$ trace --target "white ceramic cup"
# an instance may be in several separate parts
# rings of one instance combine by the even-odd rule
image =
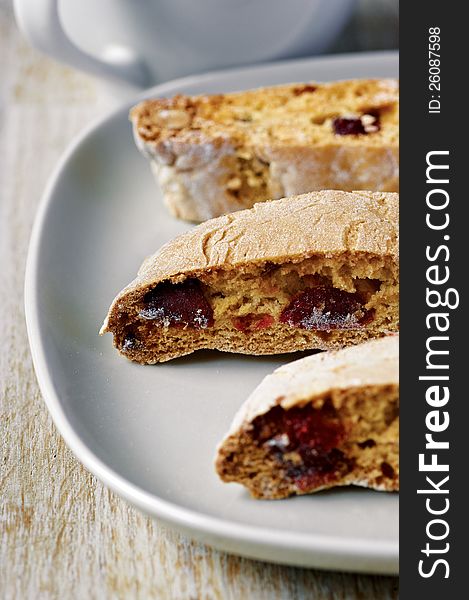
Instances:
[[[131,89],[142,88],[176,77],[212,69],[282,58],[314,54],[323,51],[338,34],[350,16],[355,0],[61,0],[15,0],[15,12],[20,29],[37,49],[65,63]]]

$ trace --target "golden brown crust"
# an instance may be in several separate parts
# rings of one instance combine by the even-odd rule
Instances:
[[[179,283],[189,278],[200,278],[209,283],[215,278],[231,279],[231,273],[256,278],[256,269],[260,272],[267,263],[274,265],[291,264],[293,270],[307,269],[313,273],[329,273],[343,289],[354,291],[352,278],[386,281],[394,312],[373,327],[345,334],[296,331],[296,341],[290,339],[292,328],[278,323],[275,337],[272,330],[255,335],[260,344],[252,343],[249,351],[247,338],[230,331],[223,341],[214,338],[210,329],[197,332],[170,328],[153,332],[152,343],[161,345],[159,352],[153,349],[154,355],[130,353],[128,357],[141,362],[157,362],[185,354],[201,347],[258,354],[278,352],[279,346],[275,339],[283,339],[287,351],[306,348],[334,348],[347,343],[357,343],[369,336],[383,335],[388,329],[395,330],[397,314],[397,298],[394,289],[397,283],[398,263],[398,194],[387,193],[323,191],[257,205],[252,209],[224,216],[202,224],[165,245],[157,253],[145,260],[136,277],[114,300],[101,331],[112,331],[118,339],[122,327],[122,317],[152,289],[161,282]],[[123,340],[115,339],[118,348]]]
[[[136,278],[118,296],[114,302],[136,290],[144,289],[166,280],[178,282],[206,271],[221,267],[237,269],[250,264],[269,262],[298,261],[317,254],[331,256],[351,253],[385,256],[398,261],[398,223],[399,195],[394,193],[350,192],[328,190],[257,204],[253,208],[210,220],[179,236],[166,244],[143,262]]]
[[[284,365],[265,378],[241,407],[234,419],[230,430],[218,447],[216,459],[216,470],[224,481],[242,483],[257,498],[282,498],[294,494],[309,493],[337,485],[358,485],[384,491],[394,491],[399,489],[398,432],[399,336],[389,336],[335,352],[321,353]],[[349,469],[323,481],[319,480],[309,487],[299,485],[296,472],[292,477],[283,458],[272,452],[272,442],[262,443],[256,440],[255,429],[260,418],[267,418],[279,407],[286,411],[309,406],[320,411],[327,402],[331,406],[347,433],[337,446],[351,465]]]
[[[352,388],[395,385],[399,380],[399,335],[391,335],[371,341],[347,348],[316,354],[281,366],[265,378],[243,405],[234,419],[228,435],[232,435],[240,429],[248,426],[258,416],[266,413],[274,406],[279,405],[286,410],[310,402],[314,404],[317,398],[321,404],[323,398],[335,390],[343,391]],[[344,398],[336,397],[335,408],[339,409]]]
[[[179,96],[144,101],[131,110],[135,139],[139,149],[152,161],[152,168],[162,190],[165,203],[174,215],[191,221],[200,221],[252,206],[256,202],[323,189],[398,191],[398,85],[396,80],[353,80],[326,84],[295,84],[215,96]],[[380,128],[365,135],[335,135],[332,125],[334,117],[379,117]]]

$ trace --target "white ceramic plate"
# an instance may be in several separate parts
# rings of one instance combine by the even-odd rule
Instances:
[[[65,441],[85,466],[116,492],[146,512],[200,540],[224,550],[266,560],[305,566],[395,574],[398,567],[398,496],[357,489],[327,491],[313,496],[277,501],[253,501],[241,486],[221,484],[213,470],[214,451],[240,404],[265,375],[294,356],[254,358],[206,351],[159,366],[140,366],[123,360],[112,347],[111,336],[98,337],[98,329],[115,294],[133,278],[143,258],[189,226],[171,218],[163,208],[148,165],[133,145],[127,105],[88,129],[66,152],[48,186],[38,213],[30,246],[26,279],[26,315],[31,348],[39,383],[50,412]],[[304,80],[325,80],[369,76],[397,76],[398,62],[394,52],[318,58],[216,73],[173,81],[148,91],[145,96],[181,93],[215,93]]]

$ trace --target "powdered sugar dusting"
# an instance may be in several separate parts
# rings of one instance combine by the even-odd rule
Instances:
[[[147,320],[152,320],[157,322],[165,327],[169,327],[172,323],[176,323],[181,322],[182,318],[180,314],[173,312],[167,313],[163,307],[148,306],[139,312],[139,316]]]
[[[282,312],[280,321],[295,327],[299,327],[308,330],[327,331],[337,329],[355,329],[366,325],[373,317],[373,311],[369,311],[364,308],[363,299],[358,292],[351,293],[326,285],[317,285],[298,294]]]
[[[356,329],[361,327],[361,326],[355,315],[351,313],[334,315],[329,311],[328,312],[324,312],[314,307],[311,314],[302,318],[300,322],[301,327],[307,330],[319,330],[342,329]]]
[[[204,329],[208,327],[209,325],[209,321],[208,317],[204,314],[202,310],[200,308],[196,310],[196,313],[194,317],[194,323],[196,323],[199,327],[200,328]]]

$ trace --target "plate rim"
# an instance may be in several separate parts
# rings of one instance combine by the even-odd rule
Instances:
[[[346,539],[333,535],[293,532],[246,524],[205,514],[163,499],[131,483],[94,454],[71,425],[63,409],[59,392],[54,383],[53,373],[47,362],[44,340],[41,334],[37,279],[41,244],[47,224],[49,211],[54,208],[54,192],[67,167],[81,147],[93,134],[128,110],[130,106],[149,96],[166,94],[191,84],[210,82],[224,76],[237,76],[258,70],[288,69],[290,65],[347,60],[370,60],[384,58],[398,60],[398,52],[392,51],[339,54],[253,65],[246,67],[225,69],[171,80],[143,91],[90,123],[69,144],[60,157],[47,182],[35,215],[28,249],[25,274],[24,303],[27,332],[34,368],[42,396],[55,425],[67,445],[78,460],[101,481],[120,496],[146,513],[205,543],[225,551],[255,559],[285,564],[373,573],[398,574],[399,540],[381,540]],[[292,553],[291,560],[285,555],[282,559],[268,555],[273,547]],[[230,548],[231,542],[247,544],[250,550],[246,552]],[[295,554],[307,552],[313,560],[302,560]]]

